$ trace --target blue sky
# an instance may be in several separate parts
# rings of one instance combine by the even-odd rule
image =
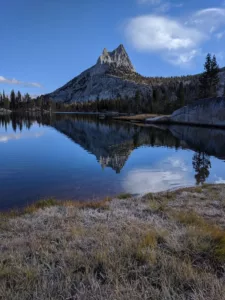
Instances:
[[[137,71],[146,76],[171,76],[185,74],[192,74],[200,72],[207,52],[216,53],[220,66],[225,66],[225,0],[116,0],[112,1],[103,0],[8,0],[1,3],[0,33],[1,40],[0,53],[0,90],[4,90],[8,93],[12,88],[35,95],[44,94],[52,91],[61,86],[87,68],[95,64],[104,47],[111,50],[123,43]]]

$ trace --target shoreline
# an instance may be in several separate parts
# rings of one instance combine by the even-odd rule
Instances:
[[[188,126],[195,127],[212,128],[225,129],[225,125],[217,124],[209,124],[193,122],[187,122],[175,121],[171,120],[169,115],[149,114],[137,114],[132,115],[123,113],[111,112],[73,112],[69,111],[65,112],[61,111],[55,111],[51,112],[45,111],[42,115],[51,114],[61,114],[91,116],[95,116],[102,120],[109,118],[116,121],[121,121],[130,123],[138,125],[149,126],[165,125],[168,126]],[[5,116],[15,113],[20,113],[24,114],[40,116],[42,114],[38,111],[36,112],[20,111],[13,111],[9,114],[4,114],[4,115],[0,113],[0,115]]]
[[[97,203],[83,203],[65,202],[61,203],[51,200],[40,201],[30,206],[21,214],[0,214],[0,289],[4,299],[86,299],[150,299],[159,300],[176,299],[225,300],[225,185],[206,184],[202,186],[183,188],[177,190],[158,193],[150,193],[142,197],[133,197],[128,194],[121,195],[113,199],[107,198]]]
[[[117,120],[118,120],[126,122],[135,123],[140,123],[147,126],[147,125],[152,126],[162,125],[171,126],[188,126],[195,127],[212,128],[225,129],[225,125],[208,124],[204,124],[189,122],[191,123],[183,122],[179,122],[173,121],[169,119],[169,116],[165,115],[152,115],[151,117],[150,113],[148,116],[149,116],[147,120],[143,115],[125,116],[119,117],[115,117],[112,119]],[[155,118],[160,118],[155,120],[154,121]]]

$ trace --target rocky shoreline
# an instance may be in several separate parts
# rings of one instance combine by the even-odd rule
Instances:
[[[218,98],[201,99],[190,104],[177,110],[170,116],[161,116],[153,118],[149,118],[145,120],[146,123],[161,124],[181,124],[186,125],[220,127],[225,127],[225,97],[216,97]]]
[[[3,299],[83,299],[145,299],[164,300],[173,299],[214,300],[225,300],[225,204],[224,199],[225,185],[205,185],[194,188],[186,188],[175,191],[152,194],[148,194],[143,197],[133,197],[129,195],[121,195],[113,199],[107,198],[100,202],[94,203],[82,203],[66,202],[62,203],[52,200],[41,201],[19,212],[2,213],[0,217],[0,289]]]

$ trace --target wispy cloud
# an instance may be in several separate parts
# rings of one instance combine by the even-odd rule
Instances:
[[[161,3],[163,1],[161,0],[136,0],[139,2],[137,3],[144,4],[157,5]]]
[[[4,83],[14,85],[22,85],[27,87],[31,87],[42,88],[42,85],[40,83],[34,82],[26,82],[20,81],[16,79],[9,79],[2,76],[0,76],[0,83]]]
[[[189,25],[197,27],[200,30],[211,33],[215,32],[216,30],[225,24],[225,9],[223,8],[209,8],[207,9],[199,10],[192,15],[186,23],[186,25]]]
[[[183,6],[183,3],[174,3],[170,1],[158,0],[137,0],[139,4],[146,4],[152,6],[153,11],[156,13],[164,13],[168,12],[171,8],[179,8]]]

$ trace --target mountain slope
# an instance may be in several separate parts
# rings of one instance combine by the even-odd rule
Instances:
[[[152,92],[151,86],[144,83],[138,83],[132,80],[123,78],[135,73],[135,70],[122,44],[118,48],[111,52],[108,52],[106,48],[98,59],[96,64],[92,67],[83,72],[65,85],[52,93],[45,96],[55,101],[64,102],[73,102],[77,101],[82,102],[91,101],[99,99],[115,99],[119,94],[122,98],[126,97],[133,97],[138,89],[141,91],[143,95],[150,95]]]

